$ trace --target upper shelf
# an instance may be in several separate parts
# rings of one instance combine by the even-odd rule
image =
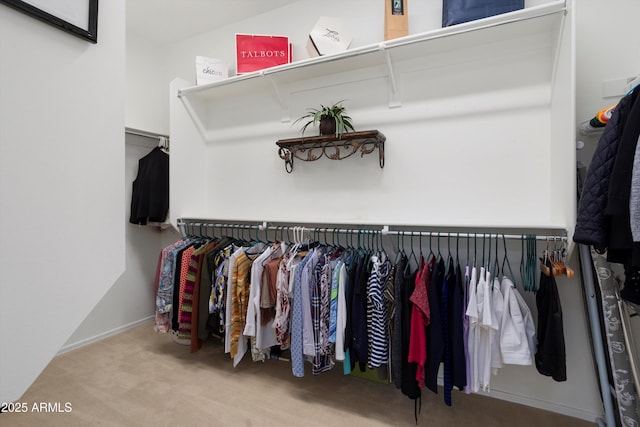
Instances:
[[[394,64],[438,52],[467,48],[471,45],[481,45],[492,42],[497,42],[519,36],[554,33],[554,28],[560,29],[566,9],[565,1],[554,1],[543,5],[532,7],[509,13],[418,34],[351,49],[341,53],[306,59],[287,64],[229,78],[224,80],[203,85],[190,87],[179,90],[178,97],[185,98],[214,99],[234,93],[245,92],[250,93],[258,87],[270,86],[275,90],[280,102],[283,103],[283,98],[279,96],[279,84],[311,79],[367,68],[378,67],[383,69],[389,78],[392,91],[396,92],[397,83],[394,71]],[[501,53],[488,51],[486,55],[498,55]]]

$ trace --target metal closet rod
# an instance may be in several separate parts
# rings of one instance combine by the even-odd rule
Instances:
[[[315,227],[309,224],[299,225],[293,225],[289,223],[271,223],[266,221],[253,223],[243,222],[234,222],[178,219],[177,225],[185,229],[189,227],[203,227],[225,229],[236,229],[266,231],[292,231],[296,229],[311,232],[353,234],[367,234],[444,237],[481,238],[491,238],[502,237],[506,239],[521,240],[525,238],[546,241],[554,241],[567,242],[566,230],[559,230],[546,229],[547,233],[558,233],[541,235],[534,232],[530,232],[519,234],[506,234],[495,231],[462,232],[449,230],[445,231],[436,229],[425,231],[425,226],[398,226],[394,229],[387,225],[375,228],[371,225],[353,225],[354,228],[343,228],[350,226],[346,224],[321,224]]]
[[[132,128],[126,127],[125,128],[125,133],[138,136],[150,138],[155,139],[159,139],[163,138],[167,140],[169,140],[170,139],[168,135],[147,131]]]

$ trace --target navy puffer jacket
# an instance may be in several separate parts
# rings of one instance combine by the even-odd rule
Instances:
[[[609,239],[609,218],[606,213],[610,180],[620,140],[629,112],[639,93],[640,89],[636,88],[632,93],[622,98],[616,107],[599,141],[587,173],[579,202],[576,227],[573,237],[575,242],[593,246],[597,250],[602,252],[608,247]]]

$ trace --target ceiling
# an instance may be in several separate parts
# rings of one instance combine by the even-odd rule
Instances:
[[[246,19],[286,5],[299,0],[126,0],[126,9],[127,31],[131,31],[159,45],[164,45],[197,35],[228,24]]]

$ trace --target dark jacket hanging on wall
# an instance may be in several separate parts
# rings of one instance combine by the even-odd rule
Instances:
[[[131,210],[129,222],[133,224],[137,224],[146,225],[148,221],[153,222],[161,222],[165,221],[168,211],[169,205],[169,155],[163,151],[160,147],[156,147],[148,154],[139,160],[137,176],[133,183],[133,188],[131,206]]]

